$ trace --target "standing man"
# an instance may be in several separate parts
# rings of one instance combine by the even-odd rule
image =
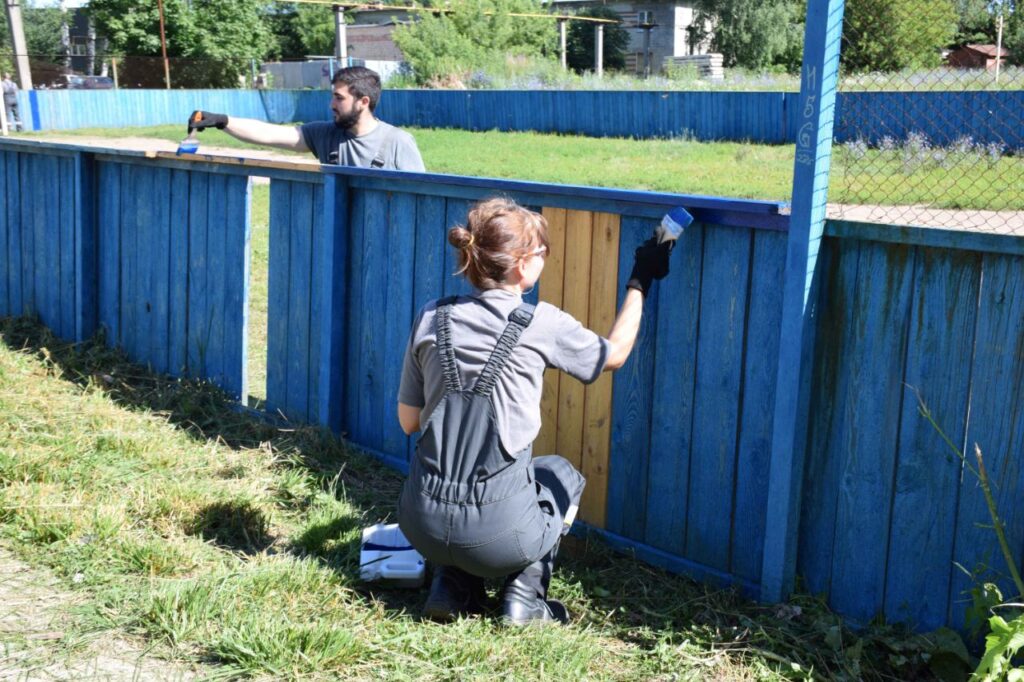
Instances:
[[[18,130],[23,130],[23,126],[21,122],[18,110],[17,94],[19,89],[17,84],[12,80],[10,73],[3,73],[2,87],[4,104],[7,121],[10,128]]]
[[[324,164],[421,172],[425,170],[417,145],[412,135],[378,119],[373,114],[381,94],[381,82],[377,73],[364,67],[348,67],[337,70],[332,80],[332,98],[330,107],[333,114],[333,122],[319,121],[296,126],[280,125],[202,111],[194,111],[188,122],[188,132],[214,127],[225,131],[242,141],[296,151],[310,151]]]

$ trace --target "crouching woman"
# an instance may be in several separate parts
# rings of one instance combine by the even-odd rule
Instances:
[[[502,619],[512,624],[569,619],[565,608],[547,594],[559,542],[572,524],[585,484],[584,478],[567,459],[556,455],[532,457],[532,443],[540,431],[543,372],[553,366],[585,383],[593,382],[602,372],[621,368],[632,350],[639,328],[644,298],[653,280],[667,275],[670,247],[648,240],[637,249],[627,294],[607,339],[600,336],[557,307],[541,302],[535,307],[523,302],[523,294],[534,288],[544,268],[549,245],[545,218],[506,199],[490,199],[473,206],[465,226],[452,227],[447,238],[458,253],[459,272],[477,289],[473,295],[448,297],[428,303],[417,317],[407,346],[398,398],[398,419],[407,435],[423,429],[399,501],[398,521],[405,536],[436,568],[423,616],[441,622],[485,610],[484,578],[503,578]]]

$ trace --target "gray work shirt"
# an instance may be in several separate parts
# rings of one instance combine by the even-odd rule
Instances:
[[[531,444],[538,435],[541,424],[540,408],[544,370],[549,367],[557,368],[587,384],[596,380],[603,370],[610,351],[609,342],[584,326],[572,316],[549,304],[541,302],[537,306],[531,324],[526,328],[498,380],[492,396],[500,437],[507,451],[514,454]],[[463,390],[472,388],[507,323],[509,314],[522,303],[521,295],[502,289],[491,289],[469,296],[460,296],[451,313],[452,342]],[[406,351],[398,397],[399,402],[422,409],[420,422],[423,426],[444,395],[443,373],[437,348],[434,321],[437,301],[433,301],[426,305],[416,318]]]
[[[330,122],[318,121],[301,125],[300,130],[303,141],[321,163],[364,168],[369,168],[379,152],[384,151],[382,169],[423,172],[425,168],[414,138],[407,132],[380,120],[374,129],[360,136],[356,136]],[[332,152],[338,153],[336,162],[330,159]]]

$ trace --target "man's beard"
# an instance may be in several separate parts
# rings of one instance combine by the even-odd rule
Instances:
[[[334,122],[336,127],[344,130],[348,130],[355,126],[359,120],[361,112],[352,107],[348,112],[343,114],[336,111],[334,113]]]

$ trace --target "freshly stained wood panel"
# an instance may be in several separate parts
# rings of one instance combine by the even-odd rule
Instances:
[[[977,300],[981,277],[981,254],[940,249],[920,248],[915,278],[893,505],[892,529],[886,579],[885,613],[887,620],[909,622],[928,630],[945,625],[948,606],[959,481],[962,466],[934,428],[919,414],[919,396],[954,443],[965,442],[972,356],[977,318]]]
[[[60,317],[59,311],[60,235],[58,217],[59,189],[57,179],[57,158],[32,154],[30,165],[31,170],[29,190],[34,195],[36,228],[34,249],[36,270],[35,275],[36,309],[42,322],[59,333]]]
[[[565,258],[566,209],[544,207],[542,212],[548,223],[549,252],[538,286],[540,299],[561,309],[563,303],[562,299]],[[541,408],[541,429],[533,447],[534,454],[556,454],[559,395],[561,372],[556,369],[548,369],[544,373]]]
[[[563,310],[581,322],[584,326],[588,326],[592,232],[593,213],[580,211],[571,211],[567,214],[565,264],[563,284]],[[582,469],[582,445],[584,426],[584,386],[579,381],[563,377],[559,387],[559,411],[556,432],[556,452],[570,461],[578,469]]]
[[[887,551],[897,443],[901,410],[913,271],[915,263],[914,250],[906,245],[883,245],[866,243],[862,246],[855,306],[857,312],[854,326],[846,331],[853,337],[847,360],[850,366],[851,388],[843,418],[852,422],[842,447],[836,520],[839,530],[834,547],[830,601],[838,609],[865,623],[883,609]],[[865,391],[871,391],[871,400],[864,400]]]
[[[782,291],[779,283],[783,281],[786,252],[786,234],[779,232],[755,231],[746,336],[740,430],[737,460],[730,571],[755,583],[760,579],[763,551],[769,471],[782,308]]]
[[[207,225],[207,305],[205,309],[207,318],[208,338],[207,350],[204,360],[204,377],[223,387],[226,380],[225,352],[226,342],[225,326],[226,296],[228,289],[228,280],[233,274],[229,265],[226,245],[227,217],[228,175],[210,174]]]
[[[686,557],[722,571],[728,570],[734,481],[740,418],[740,399],[744,366],[744,343],[752,242],[752,231],[739,228],[707,228],[705,235],[693,423],[689,484],[686,541]]]
[[[604,373],[592,384],[585,387],[585,405],[582,456],[582,472],[587,481],[580,508],[581,519],[603,529],[606,519],[609,458],[611,428],[612,380],[610,373]],[[605,213],[594,213],[593,225],[588,326],[602,336],[606,336],[614,321],[618,280],[619,216]]]
[[[695,223],[685,230],[671,254],[670,273],[659,285],[656,338],[662,341],[657,350],[653,375],[655,399],[651,407],[651,435],[646,506],[646,517],[659,520],[647,526],[643,541],[655,547],[680,555],[684,553],[693,412],[702,265],[705,228]]]
[[[270,412],[288,414],[288,338],[290,262],[289,243],[292,183],[274,179],[270,185],[269,228],[268,308],[267,353],[267,405]]]
[[[1024,507],[1021,503],[1021,493],[1024,489],[1024,397],[1024,324],[1024,257],[987,254],[983,257],[983,274],[972,371],[970,412],[965,454],[976,467],[974,444],[980,448],[1011,553],[1019,562],[1024,550]],[[980,578],[997,582],[1005,595],[1014,594],[1014,587],[1006,576],[1005,565],[991,522],[982,492],[974,476],[965,471],[961,481],[955,543],[952,560],[969,567],[988,566]],[[951,585],[949,623],[957,625],[963,623],[969,603],[963,596],[972,586],[968,577],[956,571]]]
[[[141,177],[132,166],[124,165],[121,170],[121,220],[122,224],[121,237],[121,298],[120,345],[132,360],[138,361],[138,304],[139,294],[139,228],[138,224],[140,196],[139,187]],[[205,302],[205,287],[201,287],[201,292]],[[196,320],[201,319],[201,313],[196,310]],[[205,264],[205,238],[203,259]]]
[[[346,360],[345,389],[345,403],[346,407],[343,418],[343,430],[354,442],[359,442],[360,415],[362,408],[362,335],[360,326],[362,310],[364,304],[363,293],[365,213],[365,192],[354,192],[350,217],[349,245],[350,261],[350,272],[348,284],[348,309],[347,342],[348,356]]]

